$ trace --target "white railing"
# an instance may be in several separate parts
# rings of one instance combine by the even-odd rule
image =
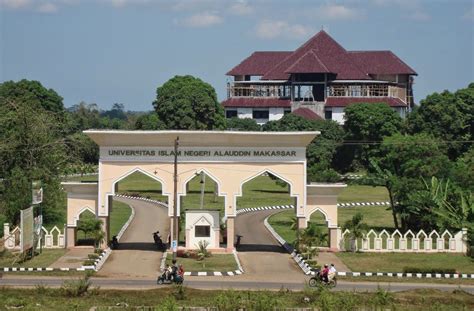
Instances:
[[[360,239],[353,239],[349,230],[346,229],[341,235],[340,244],[340,250],[356,250],[362,252],[417,252],[428,253],[439,252],[466,253],[467,249],[466,237],[468,229],[464,229],[454,234],[446,230],[440,234],[434,230],[428,234],[421,230],[415,234],[410,229],[404,234],[397,230],[390,234],[388,231],[384,230],[378,233],[373,230],[371,230]]]
[[[49,232],[45,227],[41,227],[41,233],[37,242],[37,248],[43,247],[44,248],[66,248],[65,237],[65,232],[64,227],[62,231],[55,225]],[[3,236],[4,244],[6,249],[20,249],[21,227],[16,227],[10,231],[10,225],[6,222],[4,225],[4,238]]]
[[[406,95],[406,89],[400,87],[382,84],[371,84],[367,85],[331,85],[327,87],[327,97],[387,97],[398,98],[404,102],[407,100]]]
[[[262,84],[258,84],[256,85],[250,85],[246,86],[238,85],[228,85],[227,89],[228,93],[228,98],[235,97],[248,97],[271,98],[283,98],[290,97],[291,90],[289,85],[278,85],[272,84],[268,85]]]

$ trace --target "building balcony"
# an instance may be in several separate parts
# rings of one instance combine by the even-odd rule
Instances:
[[[335,83],[327,85],[325,89],[322,84],[284,84],[280,81],[251,81],[245,83],[241,82],[235,82],[234,84],[228,83],[227,90],[227,98],[257,98],[262,99],[266,98],[283,99],[291,99],[291,102],[299,102],[303,105],[306,104],[325,102],[326,98],[339,97],[362,98],[399,98],[402,102],[407,103],[407,92],[406,88],[385,84],[343,84]]]

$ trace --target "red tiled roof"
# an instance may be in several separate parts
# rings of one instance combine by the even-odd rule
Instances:
[[[293,52],[289,51],[262,51],[260,52],[255,52],[232,69],[226,75],[263,75],[273,67]]]
[[[416,75],[416,72],[393,53],[390,51],[348,51],[354,60],[357,65],[368,74],[409,74]]]
[[[325,107],[346,107],[349,105],[356,103],[385,103],[392,107],[406,107],[407,105],[397,98],[385,97],[372,98],[356,97],[327,97]]]
[[[324,119],[310,109],[302,107],[291,112],[291,113],[302,117],[309,120],[322,120]]]
[[[291,54],[265,74],[261,79],[270,80],[289,79],[289,74],[285,72],[305,54],[312,50],[317,56],[329,71],[337,74],[337,79],[345,79],[358,80],[371,79],[368,75],[359,69],[354,63],[351,57],[344,48],[340,45],[323,30],[319,32]]]
[[[285,80],[289,79],[291,73],[332,73],[336,74],[336,80],[368,80],[372,79],[368,74],[411,74],[416,75],[415,71],[390,51],[347,51],[331,37],[326,32],[322,30],[293,52],[255,52],[227,73],[227,75],[262,75],[262,80]]]
[[[222,102],[222,105],[227,108],[232,107],[279,107],[290,108],[291,104],[289,99],[269,98],[257,98],[239,97],[235,97],[226,100]]]
[[[331,73],[327,68],[316,55],[312,49],[306,53],[298,60],[285,71],[287,73]]]

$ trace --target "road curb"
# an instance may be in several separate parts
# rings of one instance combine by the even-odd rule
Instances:
[[[288,209],[292,209],[295,207],[292,205],[279,205],[275,206],[267,206],[250,208],[246,208],[237,210],[237,215],[239,215],[245,213],[262,211],[267,210]],[[390,202],[386,201],[387,202],[380,201],[382,202],[356,202],[338,203],[337,206],[339,208],[351,207],[370,206],[390,206]]]

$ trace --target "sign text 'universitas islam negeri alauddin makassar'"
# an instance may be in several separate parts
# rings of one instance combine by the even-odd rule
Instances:
[[[305,159],[305,148],[272,148],[268,147],[256,148],[242,147],[244,148],[234,147],[229,148],[221,147],[183,147],[178,150],[177,155],[180,161],[258,161],[297,161]],[[174,160],[175,153],[173,148],[165,147],[101,147],[100,152],[100,157],[102,161],[159,161],[168,162]]]

